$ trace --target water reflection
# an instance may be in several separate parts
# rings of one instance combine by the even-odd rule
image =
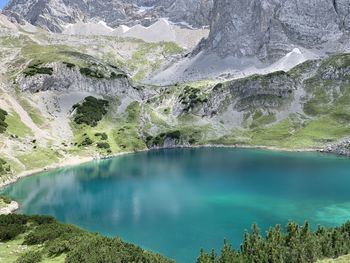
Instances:
[[[118,235],[127,240],[185,262],[194,261],[200,248],[220,248],[224,237],[228,238],[235,246],[239,247],[243,231],[256,221],[264,231],[274,224],[286,224],[290,218],[301,223],[308,219],[312,224],[337,225],[350,218],[350,194],[348,187],[350,180],[350,160],[310,153],[302,154],[249,150],[227,149],[177,149],[135,154],[123,156],[110,160],[97,161],[76,167],[49,172],[43,175],[26,178],[7,188],[5,192],[22,203],[21,212],[32,214],[50,214],[65,222],[76,224],[93,231],[97,231],[110,236]]]

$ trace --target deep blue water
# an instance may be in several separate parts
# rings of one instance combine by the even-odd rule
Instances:
[[[63,222],[79,225],[83,228],[110,236],[118,235],[123,239],[175,259],[179,262],[194,262],[199,253],[200,248],[211,249],[220,249],[226,237],[237,249],[241,242],[244,230],[249,229],[253,223],[258,223],[263,231],[276,224],[286,225],[289,219],[302,223],[307,219],[314,227],[318,224],[329,226],[339,225],[350,219],[350,159],[312,153],[285,153],[245,149],[205,148],[203,149],[181,149],[156,151],[126,155],[109,160],[97,161],[75,167],[70,167],[25,178],[5,189],[5,194],[19,201],[22,206],[20,212],[28,214],[46,214],[54,216]]]

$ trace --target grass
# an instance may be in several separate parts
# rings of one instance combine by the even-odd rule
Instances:
[[[74,135],[74,139],[73,139],[75,146],[71,149],[72,153],[83,155],[91,155],[95,153],[106,154],[117,153],[121,152],[142,150],[146,148],[146,145],[140,137],[139,132],[140,110],[140,106],[138,102],[133,102],[127,107],[126,112],[120,115],[115,113],[118,112],[119,103],[118,99],[110,99],[107,114],[99,121],[95,127],[84,125],[78,125],[74,123],[71,123]],[[88,138],[92,140],[92,145],[84,147],[78,147],[84,139]],[[104,136],[96,136],[96,134],[104,134]],[[109,147],[100,147],[102,146],[106,146],[108,143]]]
[[[350,255],[345,255],[347,256],[343,256],[336,259],[325,259],[317,261],[317,263],[346,263],[350,262]]]
[[[21,154],[15,157],[19,160],[19,161],[25,165],[27,170],[33,170],[31,169],[41,168],[54,163],[57,163],[62,156],[58,153],[55,151],[48,148],[47,149],[41,148],[37,148],[39,149],[34,149],[31,153]]]
[[[45,123],[44,117],[42,115],[39,110],[32,106],[30,102],[27,100],[23,98],[20,98],[19,101],[21,105],[25,110],[31,118],[32,120],[37,126],[42,127]]]
[[[148,73],[156,72],[162,63],[164,59],[164,55],[172,55],[180,53],[184,50],[174,43],[170,42],[150,43],[140,42],[138,49],[134,52],[132,56],[129,60],[124,63],[129,69],[130,71],[134,72],[133,77],[134,81],[142,81]]]
[[[17,113],[13,112],[10,112],[8,116],[7,114],[6,121],[7,125],[8,123],[7,133],[15,135],[19,137],[33,136],[33,134],[32,130],[28,127],[21,121],[20,117]]]
[[[28,250],[28,248],[27,247],[22,245],[24,239],[22,235],[14,240],[4,243],[0,242],[0,262],[5,263],[14,263],[21,253],[22,253]]]

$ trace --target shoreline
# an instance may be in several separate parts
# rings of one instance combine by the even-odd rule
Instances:
[[[0,208],[0,215],[7,215],[13,213],[19,209],[20,208],[19,203],[15,201],[11,201],[11,203],[6,205],[6,206]]]
[[[23,178],[35,175],[41,173],[58,169],[62,168],[75,166],[87,163],[94,161],[111,159],[120,156],[136,153],[146,152],[154,150],[169,149],[189,149],[212,148],[222,148],[243,149],[247,149],[266,150],[278,152],[300,152],[298,153],[307,152],[323,152],[323,150],[321,149],[312,148],[298,149],[280,148],[272,146],[263,146],[255,145],[257,146],[241,145],[225,145],[208,144],[204,145],[193,146],[187,145],[182,145],[170,147],[157,147],[150,149],[146,149],[137,151],[116,153],[116,154],[105,156],[86,157],[72,156],[72,157],[55,164],[49,165],[45,167],[24,171],[16,175],[10,179],[0,183],[0,191],[7,186],[15,183],[19,180]]]

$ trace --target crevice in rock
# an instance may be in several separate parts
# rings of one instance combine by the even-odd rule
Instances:
[[[338,11],[337,0],[332,0],[333,5],[335,12],[339,15]]]

